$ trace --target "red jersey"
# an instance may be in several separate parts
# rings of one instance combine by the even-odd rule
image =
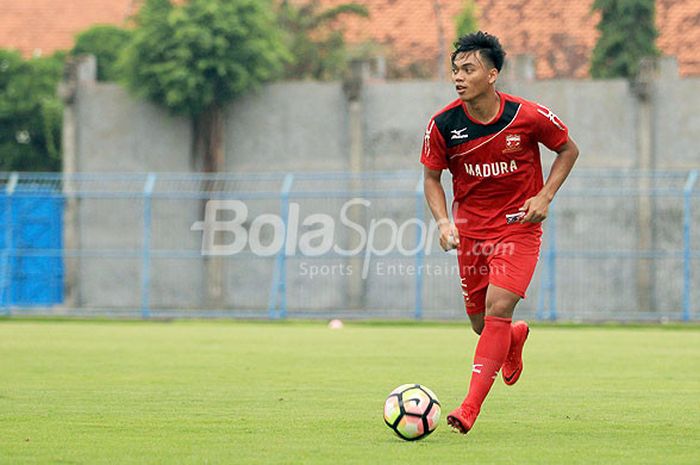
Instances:
[[[471,118],[464,103],[458,99],[448,105],[431,119],[426,129],[420,163],[432,170],[449,169],[452,174],[454,195],[453,217],[461,235],[478,239],[494,238],[512,230],[530,229],[540,231],[542,225],[531,223],[521,224],[507,216],[517,213],[527,199],[536,195],[544,187],[539,146],[540,142],[554,152],[568,141],[568,129],[549,109],[533,102],[499,92],[500,110],[491,122],[483,124]]]

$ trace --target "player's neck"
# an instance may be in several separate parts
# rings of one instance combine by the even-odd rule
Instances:
[[[500,110],[500,97],[494,88],[493,90],[475,98],[475,99],[465,102],[466,108],[471,117],[481,123],[488,123],[496,117]]]

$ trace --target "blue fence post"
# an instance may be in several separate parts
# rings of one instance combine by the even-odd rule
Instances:
[[[149,173],[144,184],[143,195],[143,232],[142,255],[141,292],[141,310],[142,318],[146,319],[150,318],[150,295],[151,275],[150,271],[151,261],[152,212],[152,196],[157,176],[153,173]]]
[[[555,202],[551,202],[549,209],[549,223],[551,236],[549,239],[548,254],[547,258],[548,266],[547,268],[549,285],[549,318],[552,322],[558,318],[557,303],[556,261],[557,257],[557,217],[556,213]]]
[[[537,320],[544,320],[547,306],[549,309],[549,318],[553,320],[557,318],[556,301],[555,277],[556,267],[556,221],[554,211],[554,202],[551,202],[549,210],[549,216],[546,223],[546,236],[547,240],[546,247],[542,254],[544,258],[544,268],[541,272],[540,285],[536,314]]]
[[[425,220],[425,211],[424,188],[423,177],[420,175],[416,188],[415,202],[416,214],[416,247],[418,248],[415,259],[416,272],[415,277],[415,301],[414,316],[417,321],[423,318],[423,289],[424,283],[423,270],[425,259],[425,248],[427,245],[427,226]]]
[[[16,172],[10,174],[5,191],[5,220],[6,224],[5,231],[5,249],[2,255],[2,261],[0,269],[0,306],[5,308],[4,315],[10,316],[13,297],[12,293],[13,283],[13,267],[15,259],[14,242],[14,229],[13,198],[20,175]]]
[[[289,198],[295,176],[289,172],[285,177],[280,192],[280,214],[283,225],[285,239],[277,255],[275,265],[268,304],[268,314],[270,319],[280,318],[281,319],[286,318],[287,314],[286,287],[286,239],[288,235]]]
[[[549,240],[547,243],[547,248],[543,254],[544,258],[545,258],[540,276],[540,288],[538,298],[536,313],[536,320],[542,320],[545,318],[546,296],[551,287],[549,283],[548,266],[549,266],[548,259],[549,254],[548,250],[549,246]],[[547,232],[549,236],[549,229]]]
[[[693,190],[698,178],[698,171],[694,170],[690,172],[684,187],[684,196],[683,243],[683,284],[682,307],[682,317],[683,321],[689,321],[691,316],[691,300],[690,296],[691,290],[692,249],[691,244],[691,228],[692,212],[691,203]]]

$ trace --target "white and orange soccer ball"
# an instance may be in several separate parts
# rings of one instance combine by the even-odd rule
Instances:
[[[436,428],[440,419],[441,407],[438,398],[431,390],[419,384],[404,384],[393,390],[386,399],[384,407],[384,421],[400,438],[410,441],[422,439],[432,433]]]

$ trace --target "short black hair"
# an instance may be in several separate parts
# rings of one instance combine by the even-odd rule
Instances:
[[[468,34],[460,37],[454,44],[455,49],[452,54],[451,59],[453,63],[458,53],[478,51],[484,57],[500,72],[502,68],[506,54],[501,45],[497,37],[482,31]]]

